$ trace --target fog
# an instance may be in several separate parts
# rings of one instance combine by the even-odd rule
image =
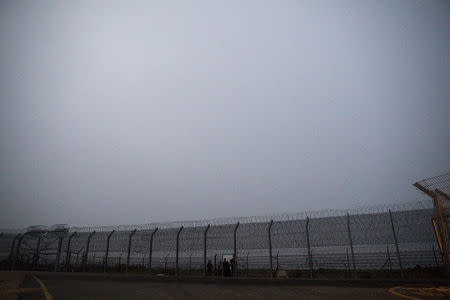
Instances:
[[[0,227],[21,227],[33,224],[67,223],[72,225],[133,224],[153,222],[267,214],[413,201],[426,198],[412,186],[415,181],[449,171],[450,163],[450,65],[449,54],[450,2],[382,1],[120,1],[77,1],[73,2],[1,1],[0,10]]]

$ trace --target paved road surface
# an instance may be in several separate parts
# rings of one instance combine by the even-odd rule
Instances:
[[[227,299],[324,299],[361,299],[365,300],[378,299],[389,299],[399,300],[403,298],[389,292],[389,287],[336,286],[324,285],[311,285],[273,284],[253,282],[240,283],[233,281],[204,281],[198,280],[194,281],[178,280],[153,280],[147,277],[128,277],[124,275],[112,277],[94,276],[90,274],[37,273],[37,277],[41,279],[54,300],[63,299],[212,299],[216,300]],[[34,288],[39,286],[32,276],[28,275],[23,283],[22,288]],[[44,294],[41,292],[32,294],[24,294],[18,298],[28,300],[37,299],[46,299]],[[432,299],[445,299],[441,297]],[[416,298],[420,299],[431,299],[429,298]]]

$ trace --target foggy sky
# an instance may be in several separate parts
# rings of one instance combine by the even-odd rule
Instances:
[[[0,11],[0,227],[19,227],[35,224],[67,223],[74,225],[129,224],[177,220],[266,214],[411,201],[426,198],[412,186],[415,181],[449,171],[450,163],[450,71],[450,2],[446,1],[135,1],[52,1],[1,1]]]

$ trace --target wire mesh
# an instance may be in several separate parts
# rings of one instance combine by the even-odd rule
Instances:
[[[419,184],[427,190],[432,192],[436,191],[436,189],[440,191],[445,193],[446,195],[450,195],[450,172],[444,174],[424,179],[418,182]]]
[[[404,265],[409,268],[418,265],[425,267],[438,266],[442,264],[438,253],[431,221],[433,210],[430,204],[419,202],[386,206],[368,207],[351,210],[334,210],[256,217],[215,219],[211,220],[146,224],[135,226],[130,225],[89,227],[73,227],[64,232],[45,232],[38,243],[39,234],[26,234],[18,248],[19,265],[29,265],[37,255],[37,265],[58,265],[65,269],[76,270],[123,270],[128,261],[129,268],[144,271],[151,269],[169,273],[175,269],[177,253],[177,235],[180,230],[178,245],[178,264],[180,272],[187,270],[196,270],[201,273],[204,267],[204,242],[206,233],[206,260],[213,262],[216,270],[225,256],[229,259],[234,253],[234,246],[236,242],[238,272],[253,270],[269,270],[271,261],[274,269],[279,268],[290,270],[305,270],[310,269],[307,238],[308,234],[313,269],[335,269],[346,270],[353,267],[351,251],[353,245],[355,266],[357,270],[388,268],[396,269],[400,267],[396,257],[392,227],[389,213],[391,209],[393,223]],[[0,237],[0,257],[2,261],[10,260],[11,249],[16,234],[6,233]],[[269,256],[269,224],[272,219],[274,222],[270,232],[272,251],[272,257]],[[153,237],[152,249],[150,254],[150,236],[158,228]],[[58,243],[59,237],[63,237],[62,244]],[[389,262],[387,248],[391,252]],[[236,228],[236,241],[234,241],[234,232]],[[106,252],[108,257],[106,266]],[[132,235],[134,229],[138,230]],[[57,262],[58,251],[60,255]]]

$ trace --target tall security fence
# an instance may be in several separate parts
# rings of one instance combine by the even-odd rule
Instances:
[[[450,172],[422,180],[413,184],[416,187],[430,197],[433,201],[433,205],[435,209],[435,213],[432,221],[436,233],[436,237],[440,251],[442,255],[444,263],[448,268],[448,273],[450,277],[450,209]]]
[[[359,278],[365,274],[379,272],[401,276],[413,271],[438,268],[442,266],[442,258],[438,249],[432,223],[433,207],[420,203],[409,203],[400,205],[366,208],[348,211],[337,210],[259,217],[233,218],[189,222],[157,223],[132,226],[75,227],[55,226],[48,228],[36,226],[20,232],[4,232],[0,238],[0,268],[13,270],[24,269],[63,271],[130,272],[145,272],[169,274],[209,276],[278,276],[281,270],[291,276],[312,277],[327,273]]]

